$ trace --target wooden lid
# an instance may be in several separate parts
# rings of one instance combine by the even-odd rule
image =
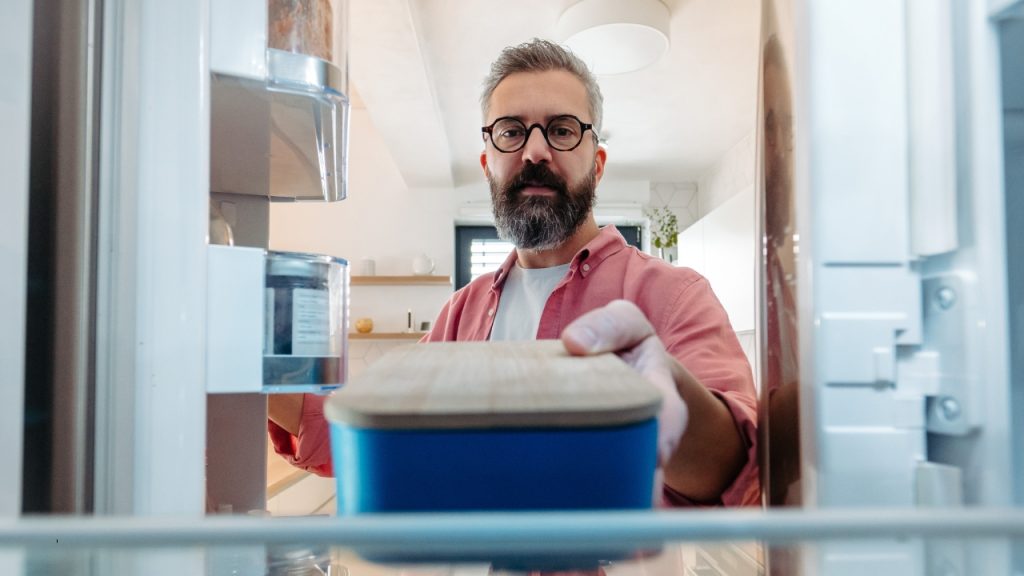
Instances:
[[[456,342],[413,344],[395,348],[334,394],[326,403],[325,414],[329,419],[360,428],[395,429],[428,429],[519,427],[581,427],[629,424],[655,417],[662,397],[656,388],[614,354],[583,357],[569,355],[559,340],[512,342]]]

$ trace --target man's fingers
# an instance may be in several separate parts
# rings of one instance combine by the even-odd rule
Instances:
[[[658,442],[658,466],[663,466],[668,462],[678,445],[688,419],[687,407],[678,394],[670,365],[675,360],[667,355],[651,324],[641,310],[633,303],[623,300],[617,300],[583,315],[566,327],[562,334],[562,341],[568,352],[575,355],[589,355],[610,352],[617,353],[661,392],[663,396],[658,418],[659,423]]]
[[[623,300],[616,300],[603,307],[591,311],[572,322],[562,333],[562,340],[567,350],[573,355],[586,355],[620,351],[634,347],[648,337],[654,335],[653,328],[640,309],[630,302]]]

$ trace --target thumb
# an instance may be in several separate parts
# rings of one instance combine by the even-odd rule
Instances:
[[[591,311],[577,318],[564,329],[561,338],[568,352],[574,355],[589,355],[626,350],[634,347],[650,336],[654,335],[654,330],[644,314],[634,303],[624,300],[615,300],[604,306]]]

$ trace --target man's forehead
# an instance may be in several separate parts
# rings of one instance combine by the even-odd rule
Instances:
[[[510,74],[501,80],[495,88],[494,94],[511,94],[528,91],[549,90],[555,90],[585,97],[586,93],[586,88],[583,82],[575,75],[565,70],[547,70],[532,72],[518,72]]]
[[[511,74],[502,80],[496,87],[490,98],[489,117],[494,118],[504,116],[541,119],[567,114],[577,115],[581,117],[588,116],[589,103],[585,86],[575,75],[563,70],[552,70],[540,72],[522,72]]]

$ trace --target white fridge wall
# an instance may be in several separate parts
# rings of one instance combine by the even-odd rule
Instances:
[[[139,93],[140,105],[137,199],[138,206],[136,331],[138,344],[136,392],[136,513],[148,515],[171,514],[202,514],[204,509],[205,391],[206,238],[208,226],[209,146],[209,120],[208,1],[187,0],[174,3],[147,2],[142,5],[139,37],[141,61]]]
[[[1006,200],[1014,193],[1005,186],[1003,147],[1003,128],[998,23],[988,9],[987,2],[977,0],[972,2],[954,2],[956,45],[957,132],[961,145],[957,148],[959,249],[949,254],[924,260],[921,269],[922,277],[939,277],[958,271],[974,272],[978,279],[974,300],[978,303],[977,316],[971,318],[979,333],[976,339],[981,355],[975,384],[965,390],[984,423],[972,436],[934,435],[929,436],[929,456],[932,460],[962,467],[964,471],[964,496],[968,504],[993,506],[1008,504],[1012,499],[1014,437],[1012,433],[1013,405],[1011,400],[1009,298],[1007,287],[1007,267],[1020,265],[1007,260]]]
[[[1012,352],[1011,371],[1013,406],[1011,410],[1016,416],[1011,437],[1019,439],[1024,438],[1024,417],[1019,416],[1024,410],[1024,231],[1018,223],[1024,222],[1024,60],[1019,55],[1024,53],[1024,2],[1018,2],[1019,17],[1001,25],[1003,63],[1002,64],[1006,178],[1006,224],[1007,234],[1008,292],[1011,296],[1010,307],[1010,327]],[[1016,487],[1015,506],[1024,506],[1024,442],[1018,442],[1014,455]],[[1019,556],[1024,563],[1024,544]]]
[[[954,72],[960,142],[957,150],[959,245],[956,251],[927,259],[911,256],[908,175],[908,109],[917,105],[907,94],[907,13],[905,3],[884,1],[858,2],[807,2],[806,48],[807,134],[801,145],[809,168],[807,184],[813,216],[806,255],[813,269],[812,306],[804,336],[813,338],[813,371],[806,374],[815,414],[812,484],[823,488],[809,500],[827,506],[861,501],[873,484],[889,486],[894,478],[903,477],[903,496],[885,495],[910,505],[914,500],[912,476],[874,457],[911,445],[887,442],[877,431],[916,430],[922,440],[901,451],[908,467],[923,456],[965,468],[966,503],[1004,504],[1010,493],[1007,319],[1000,113],[998,65],[995,30],[983,1],[955,2],[957,24],[945,32],[954,35],[957,52]],[[902,361],[937,347],[922,324],[924,307],[936,305],[935,294],[925,293],[926,278],[979,278],[956,300],[975,335],[983,340],[983,359],[977,364],[983,374],[946,374],[942,358],[933,388],[909,387],[901,377],[915,367]],[[860,401],[846,400],[852,412],[838,430],[825,407],[835,404],[829,396],[888,396],[894,406],[934,397],[939,392],[951,395],[965,407],[987,415],[973,440],[951,432],[929,436],[928,451],[922,450],[925,431],[921,421],[893,413],[884,421],[877,421],[877,412],[856,412]],[[872,481],[854,480],[843,469],[826,466],[845,458],[861,459]],[[863,427],[862,446],[850,454],[849,438],[855,426]],[[960,379],[963,392],[951,393],[949,381]]]
[[[216,34],[210,34],[210,69],[214,72],[261,81],[265,80],[267,75],[268,12],[266,0],[210,0],[211,22],[224,24],[217,28]]]
[[[208,0],[185,0],[181,2],[110,3],[103,22],[108,55],[104,85],[104,121],[102,139],[100,242],[97,315],[97,512],[110,514],[202,516],[205,502],[205,461],[206,238],[208,226],[209,146]],[[178,565],[178,573],[196,573],[191,568]]]
[[[917,149],[907,130],[914,112],[919,112],[928,90],[907,90],[911,67],[923,64],[909,56],[942,58],[938,51],[911,51],[906,44],[922,38],[908,1],[804,1],[800,9],[805,25],[797,27],[804,73],[799,82],[807,124],[797,136],[804,209],[813,227],[801,243],[802,273],[801,302],[802,374],[801,407],[806,413],[804,482],[808,505],[827,507],[886,505],[904,507],[957,504],[923,501],[915,482],[932,473],[923,460],[952,466],[963,477],[963,505],[1006,505],[1012,501],[1014,478],[1011,392],[1007,284],[1005,197],[1014,193],[1004,189],[998,34],[987,0],[949,1],[952,18],[931,20],[929,33],[950,36],[953,48],[951,85],[955,123],[955,218],[956,234],[940,238],[952,251],[920,258],[910,253],[910,237],[915,232],[907,168]],[[981,544],[945,549],[930,547],[923,557],[913,541],[891,550],[907,559],[918,558],[911,571],[889,567],[877,574],[935,573],[944,562],[971,567],[966,573],[1008,573],[1007,546]],[[823,553],[811,572],[831,574],[842,567],[835,558],[863,555],[851,546],[837,545]],[[948,205],[937,186],[923,191],[915,201]],[[938,411],[950,419],[946,426],[935,418]],[[941,295],[935,288],[957,287]]]
[[[33,8],[33,0],[12,0],[5,4],[5,15],[0,25],[0,75],[4,80],[0,85],[0,174],[4,175],[4,208],[0,213],[0,267],[4,272],[4,281],[0,283],[0,301],[5,309],[4,322],[0,323],[0,435],[8,448],[8,464],[0,473],[0,518],[18,516],[21,510],[25,318],[29,169]],[[0,573],[14,573],[4,570],[6,556],[0,556]]]

